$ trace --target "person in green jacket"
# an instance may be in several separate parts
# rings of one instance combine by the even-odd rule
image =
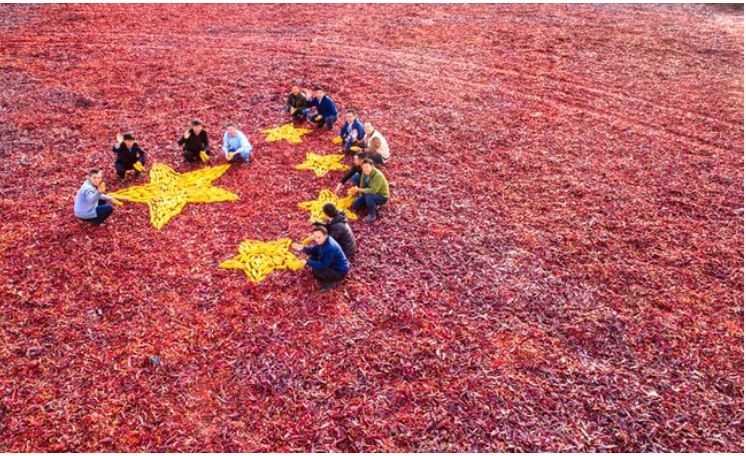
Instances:
[[[362,161],[361,167],[362,169],[362,175],[360,179],[359,186],[353,189],[358,196],[353,203],[351,207],[352,211],[357,211],[363,207],[367,207],[368,213],[364,220],[369,223],[375,220],[377,216],[377,209],[388,201],[390,195],[388,183],[386,178],[380,170],[376,169],[372,160],[367,158]]]

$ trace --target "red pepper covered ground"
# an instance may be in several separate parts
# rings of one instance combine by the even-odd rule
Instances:
[[[215,451],[264,450],[472,450],[743,451],[743,429],[743,15],[739,10],[697,6],[254,6],[130,6],[1,6],[0,19],[0,450]],[[330,152],[332,132],[313,133],[300,145],[264,142],[259,130],[282,121],[280,110],[290,82],[324,85],[340,106],[356,106],[387,135],[394,157],[386,169],[394,196],[379,223],[354,223],[360,250],[345,286],[321,296],[309,273],[279,272],[253,287],[240,272],[217,269],[244,239],[304,238],[307,216],[295,206],[335,183],[340,172],[321,178],[293,169],[307,151]],[[235,119],[256,147],[251,166],[235,166],[216,183],[241,195],[239,202],[189,206],[160,232],[150,226],[145,205],[128,204],[97,230],[73,218],[72,201],[88,167],[103,165],[112,191],[123,187],[115,179],[110,148],[116,132],[133,129],[151,159],[185,171],[175,140],[192,117],[200,117],[217,145],[223,123]],[[161,356],[160,367],[147,363],[151,355]]]

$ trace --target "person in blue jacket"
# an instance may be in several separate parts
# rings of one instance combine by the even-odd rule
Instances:
[[[338,113],[336,105],[330,97],[326,95],[324,89],[320,87],[315,87],[315,96],[308,103],[309,108],[306,112],[306,118],[310,121],[316,123],[319,127],[325,125],[331,130],[336,122],[338,117]]]
[[[345,278],[350,269],[350,265],[348,260],[339,244],[330,236],[325,227],[316,225],[312,230],[311,235],[316,245],[306,247],[298,243],[293,243],[292,248],[297,251],[301,251],[310,257],[304,264],[311,268],[313,275],[321,285],[321,291],[325,292],[336,286],[339,282]]]
[[[345,122],[340,131],[339,136],[342,140],[343,150],[348,153],[352,151],[350,148],[354,145],[362,146],[365,133],[364,127],[362,123],[357,117],[356,113],[352,110],[347,110],[345,114]]]

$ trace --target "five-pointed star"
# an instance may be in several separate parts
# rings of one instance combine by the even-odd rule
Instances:
[[[218,187],[212,186],[212,182],[219,178],[231,166],[227,164],[213,167],[206,167],[195,171],[179,174],[167,165],[155,163],[150,170],[150,182],[145,185],[130,187],[108,195],[117,199],[148,204],[150,212],[150,221],[155,228],[160,229],[173,217],[181,212],[187,203],[205,203],[225,201],[235,201],[239,199],[238,195]]]
[[[337,209],[342,210],[346,213],[348,220],[352,221],[357,220],[357,215],[349,209],[355,199],[354,195],[350,194],[343,198],[338,197],[334,192],[325,189],[320,192],[317,200],[307,201],[298,203],[298,207],[310,211],[310,221],[312,222],[324,220],[323,215],[323,206],[327,203],[333,203]]]
[[[239,253],[233,258],[222,262],[218,267],[226,269],[242,270],[251,282],[258,283],[275,270],[298,270],[304,267],[304,262],[289,251],[292,240],[284,238],[275,241],[265,242],[254,240],[244,240],[239,247]]]
[[[273,142],[283,139],[293,144],[298,144],[302,142],[302,135],[309,133],[313,130],[302,128],[296,128],[291,122],[278,127],[262,130],[261,133],[267,133],[266,142]]]
[[[294,167],[299,170],[312,170],[318,178],[326,175],[329,171],[336,170],[346,170],[350,168],[342,163],[344,156],[340,154],[326,155],[320,155],[313,152],[306,153],[306,160],[302,163]]]

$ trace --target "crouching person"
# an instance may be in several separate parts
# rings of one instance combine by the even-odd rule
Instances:
[[[314,222],[314,226],[322,226],[326,229],[328,234],[339,244],[348,260],[349,261],[355,253],[356,245],[354,235],[344,212],[337,209],[333,203],[326,203],[322,208],[326,222],[324,223],[318,222]]]
[[[364,220],[366,222],[371,222],[375,220],[377,216],[377,209],[388,201],[390,194],[388,183],[386,178],[382,172],[375,168],[372,160],[365,158],[361,164],[362,174],[358,187],[353,187],[354,191],[358,196],[351,206],[351,210],[357,211],[364,207],[367,207],[368,213]]]
[[[336,286],[339,282],[345,278],[350,268],[349,262],[342,249],[338,243],[330,236],[325,228],[321,226],[315,226],[312,230],[311,235],[316,245],[306,247],[298,243],[292,243],[293,250],[305,252],[310,258],[304,263],[311,268],[313,275],[321,285],[321,291],[325,292]]]
[[[242,132],[238,130],[235,124],[231,123],[227,125],[227,130],[223,139],[223,152],[227,161],[231,162],[241,160],[248,163],[253,148],[247,138]]]
[[[103,181],[102,170],[95,168],[88,171],[88,176],[79,190],[76,196],[74,204],[74,214],[80,219],[96,226],[100,225],[113,213],[114,209],[111,203],[116,204],[122,204],[114,199],[102,193],[105,188]]]
[[[116,142],[111,150],[116,154],[115,166],[116,172],[120,179],[124,180],[127,171],[134,170],[136,177],[141,177],[144,170],[145,160],[145,152],[135,140],[135,136],[132,132],[128,132],[123,135],[117,133]]]
[[[185,131],[184,135],[178,140],[178,144],[182,146],[183,150],[183,156],[186,162],[192,163],[202,161],[208,161],[210,153],[209,146],[209,140],[206,132],[203,127],[202,123],[198,120],[193,120],[191,124],[191,128]]]

